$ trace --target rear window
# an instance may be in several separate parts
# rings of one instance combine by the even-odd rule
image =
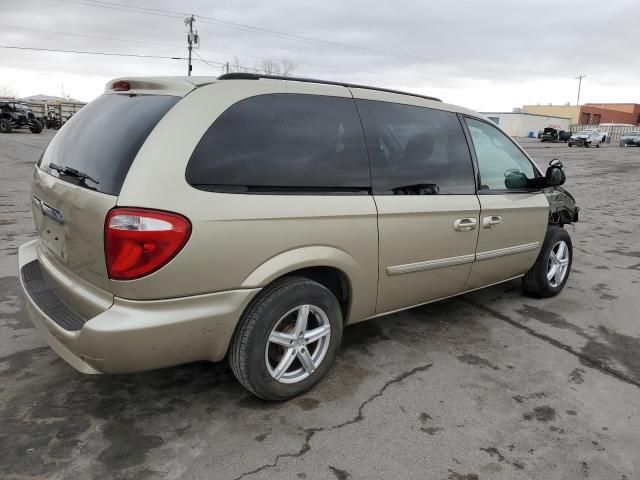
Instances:
[[[236,103],[219,116],[207,131],[197,146],[188,164],[186,178],[191,185],[208,190],[243,193],[260,192],[320,192],[335,193],[361,192],[370,190],[370,173],[364,137],[354,101],[349,98],[293,94],[269,94],[249,98]]]
[[[99,97],[80,110],[56,135],[48,148],[48,162],[40,166],[45,170],[49,162],[64,167],[69,167],[87,175],[98,183],[88,179],[82,180],[70,175],[60,175],[60,179],[107,194],[118,195],[133,160],[151,131],[172,106],[176,104],[180,97],[155,95],[130,95],[108,94]],[[52,174],[58,175],[55,171],[50,170]]]

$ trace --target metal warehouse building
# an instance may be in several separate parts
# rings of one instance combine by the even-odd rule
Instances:
[[[514,137],[536,137],[538,132],[546,127],[552,127],[561,130],[570,130],[571,119],[567,118],[516,112],[480,112],[498,125],[510,135]]]

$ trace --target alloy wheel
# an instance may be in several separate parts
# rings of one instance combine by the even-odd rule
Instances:
[[[316,371],[326,356],[331,336],[331,326],[326,313],[320,307],[306,304],[293,308],[282,316],[274,326],[269,336],[265,350],[265,360],[268,371],[274,379],[281,383],[290,384],[300,382]]]
[[[556,288],[561,285],[567,273],[569,265],[570,255],[568,246],[565,241],[560,241],[555,244],[550,253],[548,263],[547,272],[547,276],[550,286]]]

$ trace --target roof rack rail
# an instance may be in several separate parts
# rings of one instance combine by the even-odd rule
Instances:
[[[273,75],[238,72],[224,74],[218,77],[218,80],[252,80],[267,79],[284,80],[300,82],[322,84],[343,86],[349,88],[358,88],[404,95],[412,96],[434,101],[442,102],[440,98],[413,93],[378,87],[350,83],[309,78]]]

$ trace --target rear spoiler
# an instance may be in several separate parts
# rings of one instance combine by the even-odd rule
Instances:
[[[197,87],[211,83],[215,81],[216,77],[128,77],[121,77],[109,81],[105,86],[105,94],[124,93],[129,94],[152,95],[159,95],[184,96]]]

